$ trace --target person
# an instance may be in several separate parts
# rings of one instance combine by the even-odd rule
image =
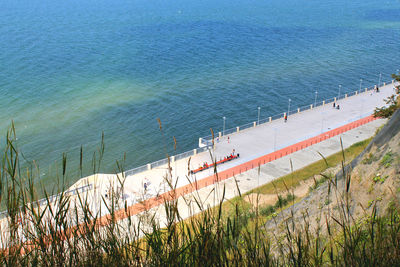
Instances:
[[[340,109],[340,105],[337,105],[337,109],[339,110]]]
[[[234,157],[235,153],[235,149],[232,150],[232,154]]]
[[[230,139],[229,135],[227,139],[228,143],[230,143]]]
[[[379,93],[379,87],[377,87],[376,90],[377,93]]]
[[[144,190],[147,190],[147,183],[145,181],[144,186]]]
[[[287,115],[285,113],[284,120],[285,124],[287,121]]]
[[[337,103],[333,102],[333,108],[335,108],[336,104]]]

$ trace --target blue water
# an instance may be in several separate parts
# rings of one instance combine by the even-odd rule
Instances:
[[[90,165],[90,158],[99,145],[102,131],[105,135],[105,154],[101,171],[112,172],[116,169],[115,161],[123,158],[126,152],[125,169],[163,158],[166,151],[173,152],[173,135],[177,141],[177,153],[196,147],[200,136],[208,135],[212,127],[216,132],[222,128],[222,116],[226,117],[226,129],[257,119],[257,107],[261,106],[261,118],[285,111],[290,97],[293,107],[313,103],[315,89],[319,99],[337,96],[338,84],[343,84],[342,93],[358,89],[360,78],[363,78],[363,87],[378,83],[379,72],[386,81],[400,66],[400,8],[398,0],[344,1],[288,0],[185,1],[135,0],[67,0],[1,0],[0,8],[0,140],[3,145],[6,131],[13,119],[16,126],[19,148],[28,160],[37,160],[45,181],[53,181],[56,167],[64,151],[68,156],[71,182],[77,179],[80,145],[84,148],[85,161]],[[158,128],[157,117],[161,119],[163,135]]]

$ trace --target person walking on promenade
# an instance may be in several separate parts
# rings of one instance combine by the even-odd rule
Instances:
[[[333,102],[333,108],[335,108],[336,104],[337,103]]]
[[[287,114],[285,114],[284,119],[285,124],[287,121]]]
[[[228,143],[230,143],[230,139],[229,135],[227,139]]]

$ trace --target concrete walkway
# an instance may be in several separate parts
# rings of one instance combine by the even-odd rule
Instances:
[[[181,218],[185,219],[209,207],[213,207],[219,204],[222,199],[224,189],[225,187],[225,195],[224,200],[233,198],[239,195],[238,188],[239,188],[241,195],[255,188],[268,183],[278,178],[300,169],[322,159],[320,153],[325,157],[327,157],[341,151],[341,139],[345,149],[358,142],[372,137],[378,128],[383,125],[386,121],[385,119],[378,119],[335,137],[326,140],[268,163],[256,168],[252,169],[213,185],[208,186],[186,195],[178,198],[178,207]],[[166,214],[163,205],[150,209],[150,214],[155,214],[162,225],[165,225]],[[197,204],[202,203],[202,210]],[[193,201],[196,197],[197,201]]]
[[[172,173],[172,183],[179,187],[186,185],[191,181],[200,180],[213,174],[214,170],[212,168],[198,173],[195,175],[189,175],[188,169],[192,170],[197,168],[205,162],[211,163],[213,158],[218,160],[232,153],[233,149],[240,154],[240,158],[218,166],[218,172],[228,169],[279,149],[309,138],[367,116],[371,114],[375,107],[385,106],[384,99],[393,94],[393,83],[380,88],[379,93],[369,91],[337,101],[340,106],[340,110],[334,109],[331,104],[319,107],[299,113],[290,114],[286,123],[284,122],[283,118],[222,137],[212,150],[200,153],[191,157],[189,162],[189,158],[185,158],[171,163]],[[125,183],[125,192],[128,196],[132,196],[130,203],[134,203],[138,200],[155,196],[169,190],[169,187],[164,179],[168,176],[168,165],[163,165],[153,169],[127,177]],[[146,190],[144,190],[144,182],[148,185]]]
[[[340,110],[333,109],[331,105],[322,106],[296,114],[290,114],[287,123],[280,119],[225,136],[209,151],[197,154],[190,158],[185,158],[171,163],[172,172],[168,172],[168,166],[164,165],[153,169],[124,178],[121,174],[117,175],[109,174],[98,174],[82,178],[69,189],[71,200],[79,205],[77,191],[83,199],[87,197],[92,212],[103,216],[108,214],[108,210],[104,202],[109,199],[113,191],[120,195],[121,201],[116,203],[121,209],[117,217],[122,225],[128,221],[124,210],[125,205],[131,212],[133,222],[137,222],[143,214],[143,208],[140,202],[149,199],[153,204],[149,212],[155,212],[162,226],[166,217],[162,202],[156,196],[169,191],[170,186],[167,181],[177,188],[181,188],[191,183],[207,179],[215,173],[213,169],[203,171],[192,176],[189,170],[195,169],[204,162],[211,163],[213,158],[218,160],[230,154],[234,148],[236,153],[240,153],[240,158],[218,166],[218,174],[270,153],[330,131],[370,115],[376,107],[384,106],[384,99],[393,94],[394,85],[390,84],[380,88],[380,93],[369,92],[339,100]],[[378,119],[331,138],[262,165],[258,168],[250,169],[218,183],[204,186],[193,192],[185,194],[178,198],[179,211],[182,218],[186,218],[210,206],[218,205],[222,195],[222,189],[226,188],[224,199],[229,199],[238,195],[238,186],[242,194],[246,192],[291,172],[290,160],[293,164],[293,170],[299,169],[321,159],[319,152],[324,156],[328,156],[341,150],[340,138],[342,138],[345,149],[354,143],[371,137],[375,132],[386,120]],[[1,219],[0,226],[6,229],[7,220]],[[104,217],[99,220],[100,224],[106,224],[108,218]],[[204,206],[200,208],[194,200],[195,197]],[[53,200],[52,205],[57,206],[57,201]],[[50,213],[45,216],[51,218]]]
[[[213,149],[195,155],[189,158],[184,158],[171,163],[172,172],[168,172],[168,165],[163,165],[125,178],[123,190],[118,179],[123,180],[121,175],[100,174],[81,179],[71,189],[88,184],[93,184],[93,190],[88,191],[94,213],[101,210],[101,215],[106,215],[108,211],[102,198],[108,199],[112,190],[119,192],[124,202],[129,206],[134,205],[147,199],[153,199],[162,194],[171,190],[169,183],[178,189],[196,181],[200,181],[215,174],[213,168],[191,175],[189,170],[196,169],[205,162],[211,163],[213,158],[218,160],[232,153],[233,149],[240,154],[240,158],[218,166],[218,174],[229,169],[280,149],[310,138],[368,116],[373,112],[374,108],[384,106],[384,99],[393,94],[394,85],[390,84],[380,88],[380,93],[368,91],[337,101],[340,106],[339,110],[333,108],[331,104],[322,106],[302,112],[289,115],[287,122],[284,122],[283,118],[222,137]],[[281,161],[266,164],[262,169],[263,176],[262,180],[256,183],[252,181],[250,186],[243,180],[241,187],[245,192],[249,187],[254,188],[286,173],[288,165],[284,168],[279,168],[274,165]],[[310,155],[310,148],[292,154],[295,169],[300,164],[307,165],[321,158]],[[316,147],[320,152],[327,155],[337,152],[341,145],[337,143],[338,138],[331,138],[337,142],[331,144],[329,140],[323,142],[327,147]],[[374,121],[358,135],[368,138],[382,122]],[[349,145],[364,138],[357,138],[344,141]]]

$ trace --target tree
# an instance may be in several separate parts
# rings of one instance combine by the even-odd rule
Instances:
[[[392,74],[392,78],[398,83],[395,87],[395,94],[394,94],[386,99],[385,101],[387,105],[387,106],[380,108],[375,108],[373,115],[375,117],[383,118],[387,118],[391,116],[399,107],[399,103],[400,83],[400,73],[398,74]]]

